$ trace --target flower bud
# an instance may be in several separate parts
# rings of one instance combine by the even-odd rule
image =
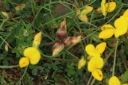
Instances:
[[[3,16],[7,19],[9,19],[9,16],[7,12],[1,12]]]
[[[20,68],[23,68],[28,66],[29,64],[29,59],[25,57],[24,57],[19,60],[19,64]]]
[[[42,37],[42,32],[37,33],[34,37],[33,46],[34,47],[38,47],[40,44]]]
[[[85,66],[86,62],[86,59],[85,61],[84,56],[81,56],[83,57],[79,60],[78,65],[78,69],[80,69]]]
[[[62,42],[58,42],[56,43],[55,43],[52,49],[52,53],[53,51],[52,56],[58,55],[64,48],[64,44]]]

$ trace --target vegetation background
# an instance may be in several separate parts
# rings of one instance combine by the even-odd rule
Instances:
[[[107,0],[109,1],[113,1],[117,2],[117,7],[115,11],[109,14],[104,18],[102,14],[98,14],[94,11],[100,6],[101,0],[0,0],[0,83],[2,85],[87,85],[87,83],[93,80],[90,73],[87,70],[87,65],[79,71],[77,67],[78,61],[82,55],[87,56],[84,49],[88,43],[92,43],[96,45],[103,40],[98,39],[98,34],[101,26],[106,23],[111,23],[125,11],[128,7],[128,0]],[[27,47],[32,45],[33,38],[35,34],[40,31],[42,31],[43,35],[42,41],[39,48],[41,53],[42,58],[37,65],[31,65],[27,68],[21,69],[17,66],[20,58],[23,56],[23,50]],[[68,34],[70,36],[75,36],[82,35],[83,37],[82,41],[74,46],[65,48],[59,55],[55,57],[51,56],[52,52],[52,47],[55,42],[60,40],[56,36],[56,32],[64,18],[66,18]],[[126,34],[125,37],[122,37],[117,50],[117,58],[115,74],[120,78],[122,82],[128,82],[128,42],[127,38],[128,34]],[[103,82],[95,81],[94,85],[108,85],[108,80],[111,76],[115,42],[115,38],[111,38],[113,39],[109,39],[108,44],[107,50],[103,53],[103,59],[108,58],[105,65],[103,69],[104,78]],[[88,14],[89,19],[90,19],[89,23],[81,22],[76,15],[76,7],[81,9],[87,5],[93,6],[94,10]],[[26,4],[25,9],[18,11],[16,11],[15,7],[20,4]],[[6,18],[1,12],[6,12],[10,18]],[[109,58],[106,56],[110,56]]]

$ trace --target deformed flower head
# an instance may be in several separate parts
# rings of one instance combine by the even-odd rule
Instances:
[[[58,43],[55,43],[52,49],[52,52],[53,50],[52,56],[58,55],[64,48],[64,44],[60,42],[56,42]]]
[[[81,69],[84,65],[85,67],[86,61],[84,57],[83,55],[82,58],[79,60],[78,65],[78,69]]]
[[[61,23],[59,28],[56,33],[57,37],[60,39],[68,38],[67,37],[67,32],[66,19],[64,19]]]
[[[26,57],[24,57],[19,60],[19,64],[20,68],[21,68],[25,67],[29,65],[29,59]]]
[[[103,78],[103,74],[101,70],[100,69],[96,69],[92,71],[92,75],[96,80],[101,81]]]
[[[82,36],[80,34],[79,36],[73,37],[70,38],[71,42],[72,45],[76,44],[81,41]]]

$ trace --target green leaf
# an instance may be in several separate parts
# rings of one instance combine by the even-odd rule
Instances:
[[[33,75],[37,75],[38,70],[37,69],[33,69],[32,72]]]
[[[121,75],[121,82],[124,83],[128,82],[128,70],[124,72],[125,73]]]
[[[0,60],[3,60],[4,58],[4,57],[1,53],[0,55]]]

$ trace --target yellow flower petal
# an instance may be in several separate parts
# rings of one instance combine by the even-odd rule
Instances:
[[[120,18],[124,19],[127,23],[128,25],[128,16],[120,16]]]
[[[101,54],[103,53],[106,47],[106,42],[103,42],[101,43],[96,46],[96,50]]]
[[[40,44],[42,37],[42,32],[37,33],[34,37],[33,46],[34,47],[38,47]]]
[[[115,10],[116,6],[116,2],[110,2],[105,4],[106,10],[107,12],[111,12]]]
[[[101,5],[101,11],[104,16],[106,16],[106,7],[105,6],[106,0],[102,0]]]
[[[122,35],[126,33],[128,28],[128,25],[126,21],[122,18],[119,18],[115,20],[114,24],[116,28],[115,35],[116,39],[117,38]]]
[[[33,64],[33,65],[38,63],[41,57],[40,54],[36,54],[29,57],[29,59],[31,64]]]
[[[124,13],[123,15],[124,17],[128,17],[128,8]]]
[[[25,49],[24,52],[24,56],[26,57],[30,57],[31,55],[35,55],[36,54],[40,55],[40,53],[38,49],[34,47],[29,47]]]
[[[112,29],[116,29],[110,24],[106,24],[102,26],[101,29],[101,30]]]
[[[111,38],[115,32],[115,29],[108,29],[101,31],[99,35],[99,38],[104,39]]]
[[[97,49],[93,46],[95,45],[89,44],[85,47],[85,50],[89,56],[94,57],[94,56],[98,56],[99,58],[100,54],[95,50]]]
[[[100,69],[96,69],[92,71],[92,75],[96,80],[101,81],[103,79],[103,75],[101,70]]]
[[[128,85],[128,84],[122,84],[124,85]]]
[[[19,60],[19,64],[20,68],[27,67],[29,64],[29,59],[25,57],[24,57]]]
[[[101,69],[103,66],[104,62],[102,58],[100,57],[92,57],[88,63],[88,71],[91,72],[95,69]]]
[[[85,14],[87,14],[93,10],[93,7],[89,6],[85,6],[84,11]]]
[[[78,17],[81,21],[86,22],[88,22],[88,19],[85,13],[85,15],[80,14]]]
[[[89,6],[85,6],[85,8],[83,9],[78,17],[81,21],[86,22],[88,22],[88,19],[86,15],[87,14],[93,10],[93,7]]]
[[[85,61],[84,56],[81,56],[83,57],[79,60],[78,65],[78,69],[81,69],[84,65],[85,67],[86,61],[86,59]]]
[[[91,54],[89,53],[96,50],[93,44],[89,44],[85,47],[85,51],[89,54]]]
[[[109,80],[109,85],[121,85],[120,81],[119,80],[116,76],[112,76]]]
[[[24,52],[24,56],[28,58],[29,59],[31,64],[37,64],[39,61],[41,57],[40,53],[38,49],[34,47],[29,47],[25,49]]]
[[[128,84],[122,84],[124,85],[128,85]]]

